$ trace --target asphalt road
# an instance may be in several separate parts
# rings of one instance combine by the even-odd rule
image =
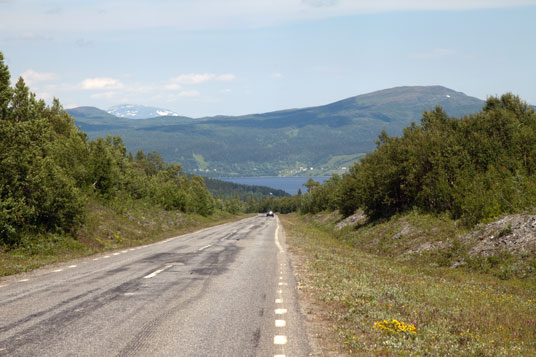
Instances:
[[[277,218],[258,216],[169,239],[155,244],[91,257],[21,275],[0,279],[0,356],[291,356],[308,356],[309,348],[296,297],[294,276],[286,251],[283,234]]]

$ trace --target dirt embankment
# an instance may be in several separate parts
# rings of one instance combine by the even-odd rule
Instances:
[[[419,254],[425,252],[444,250],[452,247],[455,240],[462,244],[466,249],[469,257],[480,256],[484,258],[506,252],[513,255],[519,256],[536,255],[536,215],[526,215],[516,214],[503,217],[491,223],[478,225],[468,233],[463,233],[441,238],[434,236],[438,229],[434,227],[428,229],[414,225],[411,221],[400,220],[392,223],[389,233],[391,239],[395,242],[406,239],[413,240],[415,244],[406,244],[406,249],[401,255]],[[346,227],[353,227],[357,229],[367,223],[367,218],[362,211],[357,213],[338,222],[335,227],[338,231]],[[416,236],[428,236],[424,239],[415,239]]]

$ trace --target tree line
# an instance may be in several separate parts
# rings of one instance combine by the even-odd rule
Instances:
[[[120,137],[99,138],[92,141],[76,127],[73,119],[66,112],[56,98],[49,107],[43,100],[38,100],[21,77],[12,88],[9,70],[0,51],[0,246],[11,246],[20,244],[23,235],[44,232],[71,232],[83,223],[87,212],[87,204],[90,199],[96,199],[106,204],[121,202],[124,207],[127,201],[139,200],[171,210],[208,215],[213,213],[219,204],[208,191],[201,177],[183,175],[180,164],[167,164],[157,152],[144,153],[140,150],[135,156],[128,152]]]
[[[480,112],[458,118],[448,116],[441,106],[423,113],[420,125],[414,123],[405,129],[400,137],[390,137],[383,131],[379,136],[375,150],[353,165],[348,173],[341,177],[335,176],[323,184],[308,181],[307,194],[292,197],[292,209],[306,213],[314,213],[327,210],[338,210],[347,217],[360,208],[372,219],[387,218],[402,212],[415,209],[438,214],[447,214],[469,226],[482,222],[490,221],[499,216],[531,209],[536,201],[536,116],[533,108],[516,96],[509,93],[498,97],[489,97]],[[281,204],[286,207],[290,204],[282,199]]]

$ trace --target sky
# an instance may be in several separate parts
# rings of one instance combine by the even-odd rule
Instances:
[[[65,107],[94,106],[104,109],[120,104],[136,104],[159,107],[192,117],[259,113],[292,108],[322,105],[346,98],[396,86],[440,85],[480,98],[512,92],[531,104],[536,104],[536,0],[174,0],[93,0],[0,0],[0,49],[10,70],[13,84],[21,75],[33,93],[49,102],[55,96]]]

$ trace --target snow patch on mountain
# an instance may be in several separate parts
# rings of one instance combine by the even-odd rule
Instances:
[[[122,104],[120,105],[112,106],[106,110],[108,113],[120,118],[137,119],[145,119],[163,116],[173,116],[175,117],[180,116],[179,114],[170,110],[161,108],[130,104]]]

